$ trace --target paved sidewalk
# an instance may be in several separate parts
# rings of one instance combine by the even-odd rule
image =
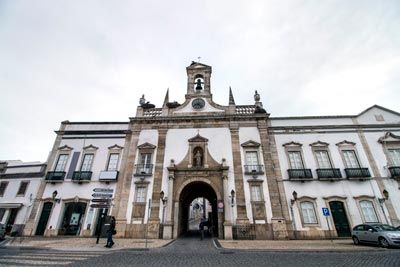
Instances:
[[[279,251],[367,251],[386,250],[377,246],[363,245],[358,246],[354,245],[351,239],[336,239],[332,241],[328,240],[218,240],[220,244],[223,248],[230,249],[258,250]]]
[[[6,246],[13,247],[24,247],[47,248],[62,250],[92,251],[118,250],[121,249],[143,249],[146,247],[146,243],[144,239],[125,239],[113,238],[115,243],[113,248],[109,249],[104,247],[106,243],[106,238],[102,238],[99,240],[99,244],[96,244],[96,238],[62,237],[17,237],[13,238],[10,238],[9,242],[6,242]],[[173,241],[174,240],[167,240],[149,239],[147,243],[147,248],[156,248],[164,246]]]

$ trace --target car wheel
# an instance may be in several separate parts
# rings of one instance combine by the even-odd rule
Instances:
[[[388,248],[389,247],[389,243],[384,237],[380,237],[379,240],[379,245],[384,248]]]
[[[359,239],[355,236],[352,237],[352,238],[354,245],[359,245],[360,243]]]

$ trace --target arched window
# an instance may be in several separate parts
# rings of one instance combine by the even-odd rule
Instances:
[[[368,200],[363,200],[359,202],[365,221],[370,223],[373,222],[379,222],[375,211],[374,206],[372,202]]]
[[[301,210],[304,224],[318,224],[315,212],[313,203],[308,201],[304,201],[306,202],[301,202]]]

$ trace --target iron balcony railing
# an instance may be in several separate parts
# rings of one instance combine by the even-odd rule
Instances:
[[[80,182],[78,183],[85,182],[89,182],[91,180],[92,172],[90,171],[74,171],[71,180],[74,182]]]
[[[263,165],[244,165],[245,173],[246,174],[263,174],[264,172],[264,170]]]
[[[289,179],[296,180],[310,180],[313,178],[312,174],[311,169],[288,169]]]
[[[45,181],[48,182],[54,183],[57,182],[63,182],[66,174],[66,172],[62,171],[49,171],[46,175]]]
[[[322,169],[316,169],[317,175],[319,180],[327,179],[331,180],[334,179],[338,179],[342,178],[342,175],[340,169],[336,168],[326,168]]]
[[[392,178],[400,178],[400,166],[393,166],[388,168],[390,172]]]
[[[99,177],[99,181],[107,181],[105,182],[113,181],[117,181],[119,173],[120,172],[115,170],[113,171],[101,171]]]
[[[357,178],[364,178],[371,177],[370,173],[368,168],[345,168],[345,172],[348,179]]]
[[[148,176],[152,175],[153,165],[154,164],[136,164],[135,167],[136,167],[135,174],[133,175],[138,176]]]

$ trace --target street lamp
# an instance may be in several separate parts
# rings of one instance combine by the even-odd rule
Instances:
[[[383,204],[384,204],[387,199],[388,201],[389,195],[389,193],[385,188],[382,192],[383,198],[378,198],[379,203],[382,211],[384,215],[386,223],[389,224]]]
[[[292,194],[293,198],[291,199],[290,200],[291,205],[290,206],[290,210],[292,218],[292,222],[293,232],[294,238],[297,239],[296,226],[296,224],[294,216],[293,206],[294,204],[297,200],[298,195],[296,191],[293,191]]]
[[[296,191],[293,191],[292,193],[293,199],[290,200],[291,202],[292,207],[297,200],[298,195]]]
[[[60,203],[60,198],[57,199],[56,196],[58,195],[58,191],[56,189],[54,192],[53,190],[52,196],[52,200],[56,202],[56,203]]]

